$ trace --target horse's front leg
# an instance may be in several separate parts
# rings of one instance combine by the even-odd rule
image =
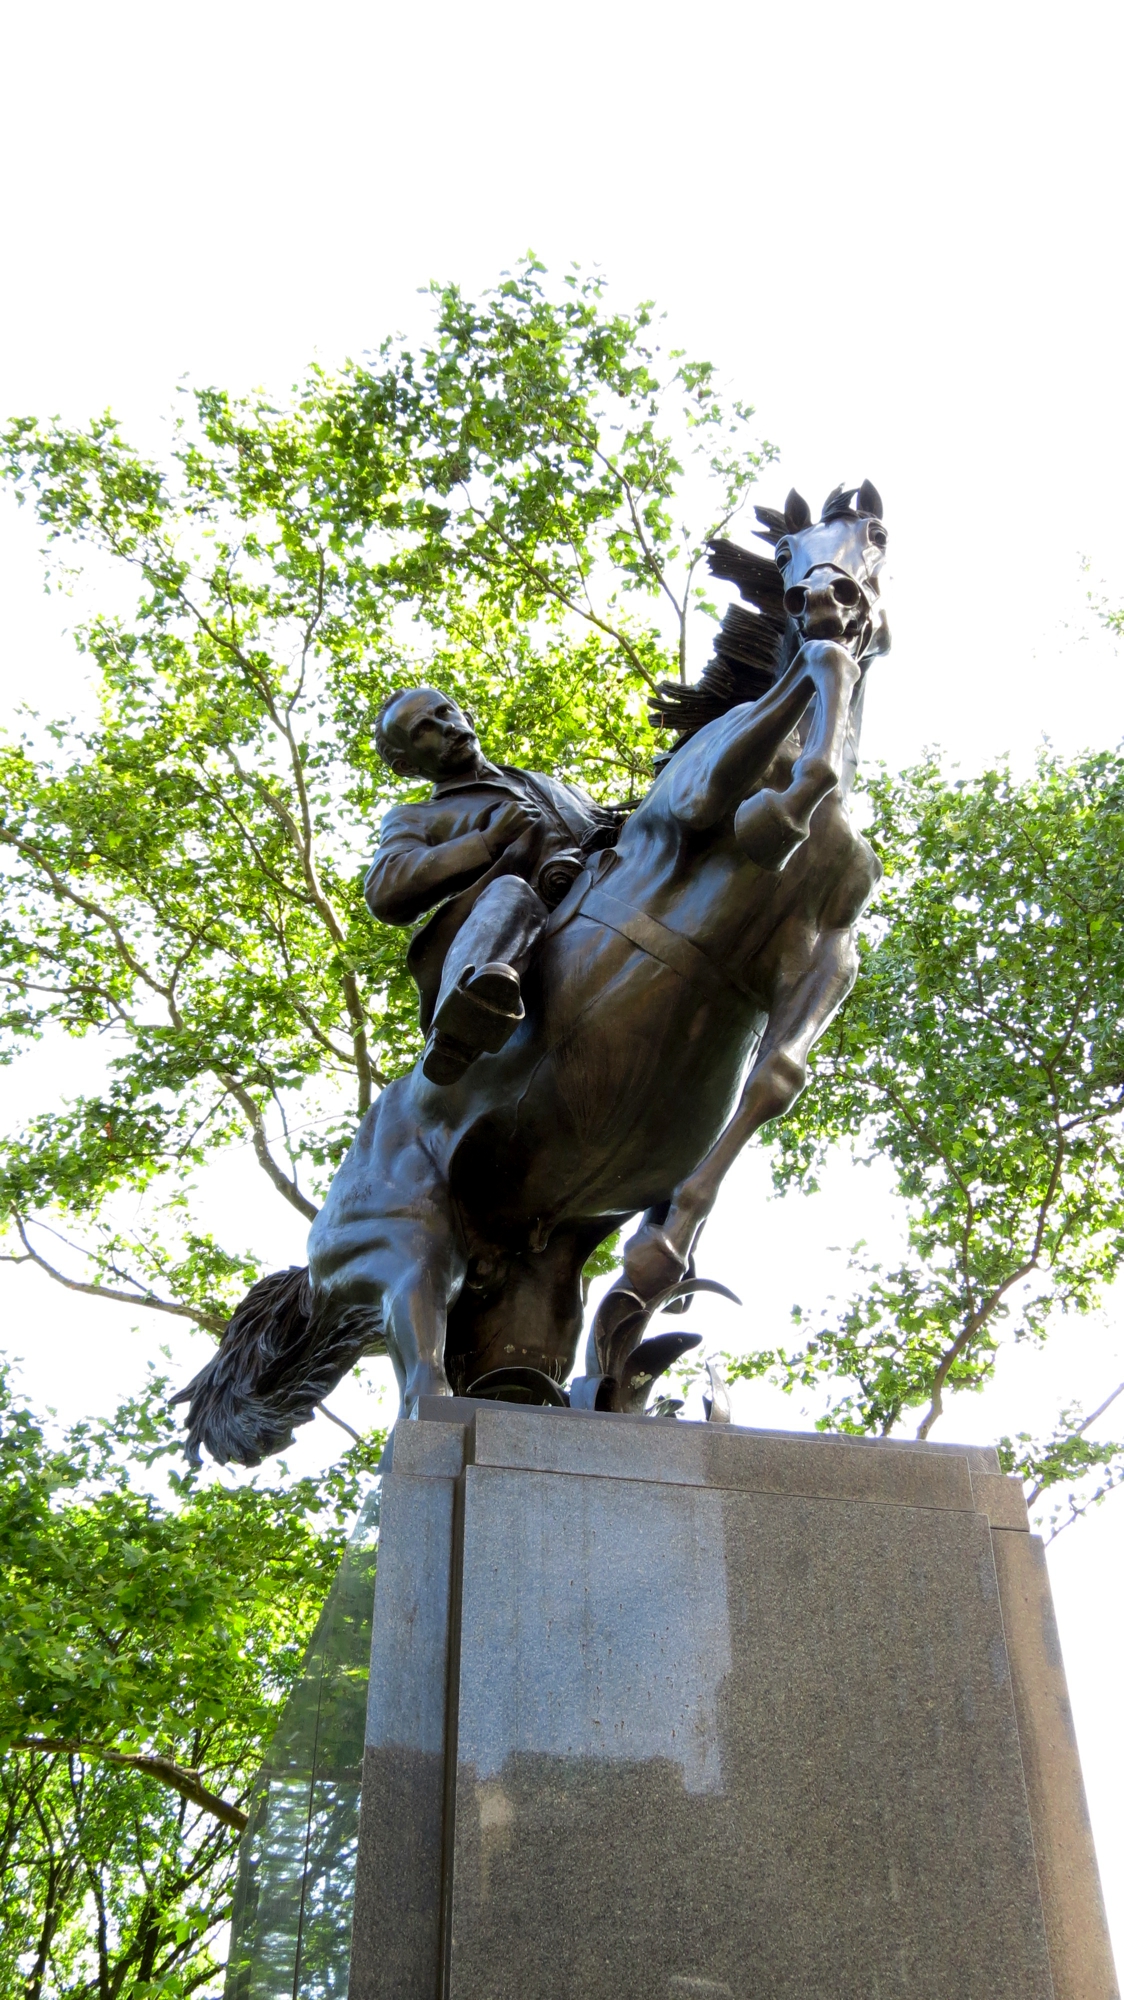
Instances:
[[[696,1240],[713,1207],[725,1175],[747,1143],[764,1124],[788,1111],[805,1085],[808,1054],[852,988],[857,970],[857,953],[850,925],[820,933],[810,960],[777,995],[763,1040],[734,1116],[699,1166],[675,1190],[665,1222],[658,1226],[648,1220],[626,1246],[623,1261],[625,1285],[647,1300],[684,1275]]]
[[[819,804],[840,783],[853,695],[862,673],[848,649],[832,641],[807,641],[793,665],[803,668],[816,685],[811,727],[784,792],[764,788],[743,801],[735,815],[734,830],[740,848],[760,867],[779,871],[808,836],[812,815]]]

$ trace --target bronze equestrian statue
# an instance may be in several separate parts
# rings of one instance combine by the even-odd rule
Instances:
[[[649,1382],[690,1337],[641,1338],[650,1312],[682,1292],[704,1288],[690,1273],[692,1251],[729,1165],[758,1128],[789,1109],[804,1084],[808,1054],[849,992],[857,971],[853,927],[880,873],[872,850],[851,824],[846,799],[856,766],[866,666],[890,644],[877,581],[887,546],[880,497],[870,484],[831,494],[818,523],[795,491],[782,514],[756,509],[774,558],[715,542],[710,568],[737,583],[744,603],[731,606],[699,684],[662,684],[654,715],[681,732],[646,796],[614,833],[578,793],[554,801],[580,868],[551,915],[533,876],[565,847],[519,817],[533,802],[496,795],[472,824],[449,824],[476,876],[441,878],[457,898],[488,876],[504,888],[472,937],[473,910],[450,927],[427,968],[433,1027],[459,1046],[445,1052],[432,1034],[422,1064],[389,1085],[366,1115],[309,1235],[309,1268],[261,1280],[236,1312],[216,1354],[179,1399],[190,1401],[188,1450],[251,1464],[281,1447],[361,1354],[389,1352],[408,1415],[423,1394],[528,1394],[527,1382],[543,1383],[542,1400],[564,1401],[583,1322],[581,1270],[598,1244],[639,1212],[643,1220],[625,1248],[623,1274],[602,1303],[570,1401],[599,1408],[640,1408]],[[431,689],[400,696],[382,712],[384,744],[404,769],[432,771],[415,748],[435,721],[446,725],[467,760],[474,735],[453,704],[438,718]],[[397,902],[389,856],[372,870],[374,906],[399,921],[432,905],[414,895]],[[472,994],[479,950],[488,949],[486,990]],[[408,823],[388,815],[389,847]],[[514,791],[530,774],[501,773]]]

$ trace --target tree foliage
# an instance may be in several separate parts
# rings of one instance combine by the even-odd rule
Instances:
[[[778,1369],[781,1381],[827,1390],[826,1427],[888,1433],[913,1414],[925,1438],[954,1391],[979,1389],[991,1379],[1003,1340],[1043,1342],[1059,1322],[1094,1309],[1124,1261],[1124,970],[1119,945],[1124,912],[1124,756],[1103,752],[1070,764],[1044,754],[1032,779],[1018,784],[1003,766],[972,781],[947,779],[935,758],[901,776],[870,779],[871,836],[888,873],[865,927],[858,987],[818,1052],[809,1089],[775,1136],[775,1176],[780,1187],[810,1186],[829,1149],[842,1144],[860,1157],[890,1160],[908,1218],[906,1254],[890,1269],[858,1261],[862,1286],[793,1350],[743,1360],[741,1373]],[[1004,1462],[1027,1480],[1031,1498],[1101,1469],[1104,1491],[1121,1475],[1122,1446],[1086,1436],[1098,1411],[1063,1410],[1052,1437],[1003,1439]]]
[[[0,1978],[4,1992],[46,1995],[186,1994],[217,1978],[211,1946],[229,1914],[233,1862],[250,1787],[277,1710],[292,1685],[383,1439],[353,1445],[324,1479],[234,1485],[158,1467],[180,1444],[159,1376],[113,1415],[55,1434],[13,1394],[5,1374],[0,1377],[0,1570],[5,1606],[0,1654]]]

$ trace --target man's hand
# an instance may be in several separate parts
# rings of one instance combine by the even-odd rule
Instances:
[[[521,837],[536,830],[541,825],[542,815],[538,809],[518,801],[511,801],[500,810],[480,832],[490,855],[494,859]]]

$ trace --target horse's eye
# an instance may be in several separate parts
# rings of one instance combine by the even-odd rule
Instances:
[[[789,543],[783,538],[776,544],[775,559],[779,567],[785,568],[791,560],[791,548]]]
[[[886,549],[888,538],[885,529],[881,527],[872,527],[870,531],[870,539],[873,544],[880,549]]]

